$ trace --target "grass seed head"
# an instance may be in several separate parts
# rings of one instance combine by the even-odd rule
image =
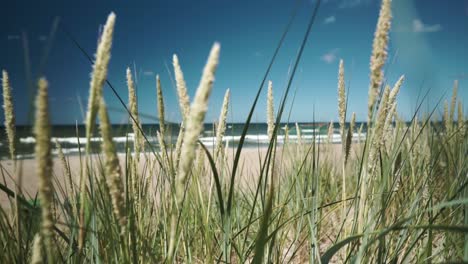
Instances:
[[[189,98],[187,90],[187,86],[184,77],[177,55],[173,54],[173,64],[175,75],[176,84],[177,88],[177,92],[179,100],[179,104],[181,111],[183,121],[187,118],[190,110],[190,105]]]
[[[273,138],[273,135],[275,123],[274,112],[274,100],[272,83],[270,80],[268,84],[267,104],[267,125],[268,123],[267,133],[270,140]]]
[[[36,138],[35,155],[37,163],[37,173],[39,180],[39,196],[41,203],[42,212],[41,231],[41,235],[43,236],[47,252],[48,252],[48,257],[52,257],[51,253],[52,251],[53,219],[53,215],[52,208],[54,196],[52,173],[51,140],[48,99],[48,82],[43,78],[41,78],[38,83],[39,89],[36,98],[36,109],[34,129],[34,134]]]
[[[3,70],[2,73],[3,98],[3,106],[5,118],[4,123],[8,140],[10,157],[12,160],[15,159],[16,154],[15,141],[15,136],[16,132],[15,127],[15,119],[13,101],[11,93],[11,86],[9,81],[9,77],[7,71]]]
[[[112,139],[112,134],[110,121],[104,99],[101,98],[99,109],[100,129],[102,140],[102,148],[105,159],[105,164],[106,180],[110,193],[114,213],[122,229],[126,227],[125,205],[124,207],[125,200],[123,196],[124,191],[121,176],[121,170],[114,143]]]
[[[372,53],[370,63],[370,84],[369,89],[368,112],[368,123],[372,119],[372,114],[379,90],[382,84],[384,76],[383,70],[382,70],[386,62],[387,56],[387,50],[389,38],[389,33],[391,25],[391,0],[383,0],[382,2],[379,16],[376,29],[374,36]]]
[[[230,94],[230,90],[228,88],[225,93],[224,99],[223,101],[221,113],[219,119],[218,125],[216,133],[216,147],[215,156],[217,159],[221,152],[222,154],[223,144],[223,138],[225,133],[226,127],[226,123],[228,111]]]
[[[93,130],[96,117],[98,111],[99,103],[99,99],[102,93],[102,89],[107,78],[108,65],[110,60],[111,54],[112,39],[114,30],[115,20],[116,17],[114,13],[111,13],[108,17],[107,21],[105,25],[97,50],[95,57],[95,62],[93,66],[93,71],[91,75],[90,89],[88,102],[88,106],[86,120],[86,136],[88,141],[89,141]]]
[[[339,118],[340,130],[342,138],[344,138],[345,131],[346,111],[346,99],[345,82],[344,69],[344,65],[343,60],[340,60],[339,66],[338,83],[338,106]]]

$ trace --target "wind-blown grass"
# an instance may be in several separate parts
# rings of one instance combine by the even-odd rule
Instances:
[[[235,154],[229,155],[221,151],[231,90],[226,92],[219,120],[214,152],[210,150],[199,141],[220,55],[220,44],[214,43],[191,106],[178,57],[172,57],[181,114],[181,124],[177,142],[174,147],[167,140],[162,83],[156,78],[158,112],[161,122],[157,136],[162,154],[143,151],[145,135],[140,128],[134,83],[128,70],[130,104],[129,110],[135,136],[140,133],[139,149],[127,144],[127,156],[118,156],[115,150],[109,118],[101,89],[106,79],[107,63],[110,56],[110,39],[114,16],[110,16],[97,52],[107,52],[100,68],[99,83],[93,75],[90,96],[88,117],[98,116],[102,145],[98,151],[87,147],[86,159],[75,172],[59,151],[61,169],[53,172],[47,101],[47,82],[40,80],[36,107],[35,130],[39,184],[38,197],[16,192],[0,182],[0,190],[10,197],[16,199],[21,213],[0,206],[0,263],[43,263],[47,262],[86,263],[214,263],[305,263],[382,263],[457,262],[468,261],[468,157],[467,128],[462,104],[455,87],[450,102],[446,103],[443,120],[434,120],[434,113],[439,110],[439,103],[428,113],[419,112],[424,101],[420,102],[411,120],[407,122],[398,116],[398,91],[405,89],[403,76],[398,79],[393,87],[384,82],[384,68],[391,15],[391,0],[383,0],[374,41],[367,120],[357,130],[358,138],[352,137],[356,130],[356,114],[350,114],[350,124],[346,123],[348,108],[347,99],[352,90],[345,90],[344,64],[340,63],[338,74],[338,115],[341,144],[334,144],[334,123],[328,125],[328,138],[317,143],[318,135],[314,133],[313,140],[307,140],[300,124],[281,133],[280,126],[290,87],[315,18],[316,10],[309,23],[291,75],[276,111],[273,106],[272,84],[268,82],[267,111],[269,147],[259,151],[258,167],[243,167],[241,162],[251,158],[243,146],[248,127],[272,65],[290,25],[286,27],[255,97]],[[2,162],[0,168],[4,179],[15,174]],[[295,131],[298,140],[287,136]],[[87,131],[95,124],[93,119],[87,126]],[[81,179],[76,189],[74,178]],[[382,85],[381,99],[376,98]],[[284,135],[283,145],[277,138]]]

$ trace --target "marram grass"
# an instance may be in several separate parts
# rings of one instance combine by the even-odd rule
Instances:
[[[58,166],[52,169],[51,133],[48,121],[47,84],[43,78],[40,82],[35,111],[36,162],[38,171],[30,172],[37,176],[38,194],[25,192],[18,195],[20,215],[2,202],[0,209],[0,263],[253,263],[428,263],[462,263],[468,261],[467,219],[465,209],[468,204],[468,162],[467,158],[468,142],[464,109],[458,93],[452,93],[446,104],[442,121],[434,116],[443,109],[443,105],[426,113],[417,111],[409,121],[400,119],[397,97],[400,89],[406,90],[403,76],[392,86],[386,84],[384,68],[390,21],[390,1],[383,0],[371,60],[376,67],[371,68],[370,123],[366,114],[350,114],[349,125],[343,112],[352,113],[354,105],[365,101],[346,104],[346,93],[353,94],[354,89],[339,89],[337,107],[339,130],[335,133],[333,121],[328,126],[328,138],[311,140],[302,124],[296,123],[297,140],[288,139],[290,123],[278,132],[278,142],[272,142],[272,154],[263,149],[244,150],[239,163],[232,163],[231,149],[224,154],[214,154],[221,145],[210,149],[198,142],[203,126],[211,92],[219,59],[219,44],[213,45],[196,94],[190,107],[185,81],[176,55],[173,60],[182,125],[177,147],[163,141],[169,137],[170,124],[148,136],[157,137],[163,159],[160,164],[152,154],[140,149],[145,158],[137,164],[131,144],[126,145],[127,155],[117,155],[112,136],[111,126],[101,90],[106,77],[114,19],[111,14],[99,44],[92,86],[99,88],[90,93],[91,110],[99,119],[100,148],[88,149],[85,162],[79,163],[81,157],[63,157],[58,146]],[[220,116],[216,142],[221,142],[230,93],[237,92],[233,89],[226,94]],[[272,89],[270,84],[266,107],[270,132],[275,130]],[[238,165],[238,176],[232,195],[232,204],[227,215],[229,180],[233,167]],[[164,84],[157,78],[158,113],[160,120],[164,118],[162,96]],[[14,173],[8,161],[1,161],[1,173],[7,178]],[[2,182],[0,188],[3,194],[15,199],[15,192]],[[339,134],[343,135],[342,144],[334,144]],[[344,66],[337,77],[344,81]],[[76,189],[74,185],[81,176],[81,187]],[[134,178],[140,188],[132,188]],[[224,156],[222,162],[217,162],[218,155]],[[356,130],[359,138],[351,138]],[[377,94],[383,86],[381,99]],[[465,87],[459,82],[459,92]],[[274,169],[274,177],[268,172]]]
[[[52,175],[51,138],[49,115],[48,96],[48,84],[46,80],[41,78],[38,83],[38,91],[36,99],[36,108],[34,130],[34,134],[36,138],[35,155],[37,163],[36,171],[38,176],[39,197],[41,202],[42,213],[41,224],[41,237],[43,238],[49,262],[53,262],[54,252],[53,239],[53,228],[54,222],[52,208],[54,197],[54,193]]]
[[[2,77],[3,99],[3,108],[5,117],[4,121],[8,142],[10,157],[12,160],[16,158],[15,136],[16,132],[15,131],[15,117],[11,92],[11,86],[8,75],[7,71],[3,70],[2,73]]]

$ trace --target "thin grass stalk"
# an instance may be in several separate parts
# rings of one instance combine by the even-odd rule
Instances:
[[[333,121],[330,121],[329,126],[328,124],[327,137],[327,142],[328,144],[332,144],[333,142],[334,126]]]
[[[298,123],[296,121],[295,126],[296,126],[296,130],[297,142],[299,148],[302,144],[302,136],[301,129]]]
[[[72,177],[71,171],[64,154],[63,151],[61,144],[56,140],[55,143],[56,143],[56,147],[58,151],[58,157],[61,163],[64,170],[64,172],[69,183],[71,193],[72,193],[73,196],[75,193],[74,187],[74,183]]]
[[[48,262],[50,263],[54,263],[53,246],[53,228],[54,222],[52,210],[54,195],[52,175],[51,143],[50,141],[51,137],[49,116],[48,97],[48,82],[43,78],[41,78],[38,83],[39,90],[36,99],[36,111],[34,129],[34,133],[36,138],[35,155],[37,163],[37,167],[36,169],[39,180],[39,196],[41,203],[42,220],[41,223],[41,236],[44,240],[44,244],[46,249]]]
[[[172,262],[175,251],[175,245],[177,237],[177,222],[178,210],[182,210],[181,206],[184,196],[187,178],[188,178],[195,155],[197,141],[203,129],[203,124],[208,105],[208,101],[212,88],[214,80],[214,75],[218,64],[220,47],[219,43],[215,43],[212,48],[199,85],[187,119],[187,133],[185,133],[181,150],[181,157],[176,179],[175,190],[175,202],[173,205],[171,216],[171,227],[169,240],[168,257],[169,262]]]

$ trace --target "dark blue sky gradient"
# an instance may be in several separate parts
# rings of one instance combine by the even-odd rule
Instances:
[[[88,94],[91,66],[84,56],[64,34],[62,29],[69,31],[90,55],[94,55],[99,26],[105,23],[108,13],[115,11],[117,18],[108,78],[126,102],[125,70],[127,66],[136,67],[138,74],[139,111],[156,116],[155,74],[160,74],[166,103],[166,118],[173,121],[180,120],[176,94],[169,77],[166,63],[172,74],[172,54],[178,54],[191,97],[195,91],[210,48],[215,40],[221,43],[220,62],[206,120],[210,122],[217,119],[226,87],[231,88],[232,104],[229,122],[244,122],[272,54],[293,9],[295,1],[276,0],[138,1],[33,1],[17,0],[4,3],[0,17],[0,67],[10,73],[18,123],[29,123],[30,98],[27,86],[22,31],[27,35],[33,80],[40,74],[46,76],[50,83],[50,100],[53,123],[59,124],[80,122],[84,119],[79,100],[85,108]],[[468,0],[394,0],[392,29],[387,77],[392,86],[402,73],[408,77],[399,97],[399,112],[404,119],[410,117],[416,106],[418,95],[430,88],[431,92],[424,109],[432,109],[439,96],[449,96],[454,79],[460,79],[459,95],[464,100],[468,100]],[[322,121],[337,120],[337,82],[338,60],[344,58],[346,77],[349,84],[349,112],[356,112],[359,120],[366,118],[370,53],[380,2],[376,0],[328,0],[323,2],[302,58],[292,89],[298,91],[291,114],[291,121],[311,121],[315,110],[315,119]],[[296,19],[269,77],[273,81],[276,107],[284,90],[290,66],[297,52],[315,1],[303,0]],[[39,66],[55,16],[60,16],[60,23],[44,70],[40,72]],[[257,107],[253,121],[264,122],[266,113],[266,89]],[[106,85],[105,96],[108,105],[114,108],[122,108]],[[112,111],[111,118],[114,123],[127,122],[127,116],[117,111]]]

